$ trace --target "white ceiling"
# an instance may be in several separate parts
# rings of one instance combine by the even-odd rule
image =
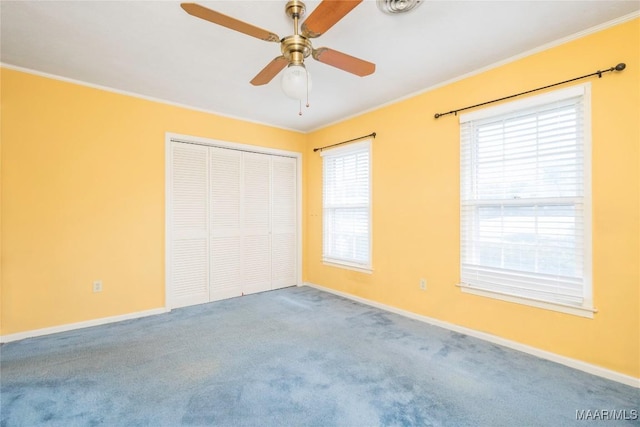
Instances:
[[[375,63],[378,67],[373,75],[361,78],[308,58],[306,64],[314,82],[309,107],[298,116],[298,102],[288,98],[281,92],[279,75],[268,85],[255,87],[248,83],[269,61],[280,54],[279,44],[262,41],[188,15],[174,1],[0,1],[1,30],[0,58],[3,64],[24,68],[269,125],[306,132],[373,108],[612,20],[637,12],[640,8],[639,1],[427,1],[408,14],[386,15],[378,10],[374,0],[365,1],[313,43],[315,48],[326,46]],[[292,22],[284,13],[285,0],[273,1],[202,1],[202,5],[271,31],[282,37],[293,33]],[[307,1],[307,17],[320,1]],[[603,64],[594,57],[594,70],[616,64]]]

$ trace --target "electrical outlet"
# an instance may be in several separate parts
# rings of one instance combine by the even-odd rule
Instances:
[[[427,282],[426,279],[422,278],[421,277],[419,284],[421,290],[425,291],[427,286]]]
[[[93,284],[93,291],[94,293],[101,292],[103,288],[103,284],[102,281],[94,281]]]

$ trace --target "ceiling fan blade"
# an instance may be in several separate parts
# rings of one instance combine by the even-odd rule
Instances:
[[[362,77],[374,73],[376,64],[349,55],[326,47],[322,47],[312,51],[313,58],[321,62]]]
[[[266,41],[280,42],[280,38],[276,34],[215,11],[194,3],[181,3],[181,6],[185,11],[191,15],[225,27]]]
[[[301,30],[303,35],[308,38],[314,38],[323,34],[359,4],[363,1],[361,0],[324,0],[317,6],[301,26]]]
[[[288,65],[288,60],[284,56],[280,56],[275,58],[266,66],[252,79],[250,83],[255,86],[263,85],[268,83],[283,69]]]

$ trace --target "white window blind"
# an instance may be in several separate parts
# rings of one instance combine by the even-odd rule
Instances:
[[[588,86],[584,85],[509,104],[461,117],[461,286],[561,305],[591,308],[591,268],[589,159]]]
[[[350,144],[336,149],[326,150],[321,153],[323,157],[323,261],[367,270],[371,269],[370,172],[370,141]]]

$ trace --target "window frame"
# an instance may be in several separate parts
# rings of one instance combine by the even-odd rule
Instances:
[[[463,210],[465,202],[463,198],[465,181],[463,141],[464,136],[462,132],[463,125],[469,122],[495,118],[517,117],[523,115],[523,111],[537,108],[541,109],[548,105],[561,101],[577,97],[582,97],[583,168],[583,197],[567,197],[563,202],[579,201],[583,206],[582,210],[583,226],[582,231],[583,245],[582,304],[577,305],[507,292],[485,286],[480,287],[460,281],[458,285],[463,292],[496,299],[575,315],[590,318],[597,312],[593,305],[592,262],[592,217],[591,162],[591,83],[585,83],[531,97],[468,113],[459,116],[461,149],[460,158],[460,236],[461,240],[460,263],[460,273],[462,278],[463,263],[464,259],[463,246],[465,219]],[[560,199],[550,200],[537,200],[540,206],[550,206],[557,205]],[[515,200],[510,203],[514,205],[525,205],[533,199],[523,199],[522,202]],[[476,199],[475,204],[482,205],[484,199]],[[499,201],[503,204],[507,199]],[[475,167],[470,163],[471,168]]]
[[[370,274],[373,272],[372,263],[372,157],[372,139],[369,139],[334,148],[322,150],[320,154],[323,160],[322,165],[322,261],[324,265],[342,268]],[[367,215],[367,232],[368,247],[367,260],[363,263],[355,262],[349,259],[339,257],[334,254],[325,252],[327,248],[326,244],[327,234],[326,226],[328,209],[353,208],[358,206],[350,205],[335,205],[328,208],[326,202],[325,196],[326,190],[326,175],[327,159],[344,157],[366,151],[368,154],[368,199],[366,205],[358,207],[366,209]]]

